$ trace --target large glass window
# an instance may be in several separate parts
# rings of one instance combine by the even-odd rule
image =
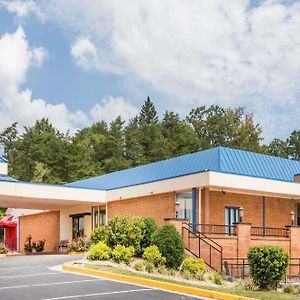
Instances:
[[[85,236],[84,235],[84,216],[75,216],[73,217],[72,218],[72,223],[73,239],[77,239],[77,238]]]
[[[93,229],[94,229],[102,225],[106,224],[106,207],[104,206],[95,206],[93,207],[92,208],[92,223]]]
[[[179,211],[177,217],[189,220],[189,222],[192,222],[192,192],[184,192],[182,193],[177,193],[176,196],[176,200],[179,204]]]

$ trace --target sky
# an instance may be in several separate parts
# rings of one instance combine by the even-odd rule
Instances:
[[[166,110],[178,112],[183,118],[193,107],[216,104],[225,107],[245,107],[248,112],[254,112],[255,121],[262,125],[265,142],[269,142],[274,138],[287,138],[292,131],[300,129],[300,1],[218,0],[127,0],[90,0],[12,1],[0,0],[0,130],[17,121],[20,126],[32,126],[37,119],[47,117],[60,130],[73,132],[96,121],[103,120],[110,122],[120,115],[124,120],[128,120],[137,114],[147,96],[151,97],[161,117]]]

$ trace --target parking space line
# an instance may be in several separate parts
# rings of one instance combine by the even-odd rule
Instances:
[[[127,290],[111,292],[104,292],[100,293],[86,294],[66,296],[57,297],[53,298],[47,298],[41,300],[55,300],[81,298],[92,297],[97,296],[101,296],[118,294],[129,293],[145,291],[152,291],[157,289],[144,288],[146,289],[139,289]]]
[[[40,273],[34,274],[18,275],[14,275],[0,276],[0,279],[15,278],[31,277],[40,276],[50,275],[54,275],[61,274],[57,272],[57,273],[52,272],[50,273]]]
[[[25,288],[36,287],[47,286],[56,285],[69,284],[76,283],[91,282],[98,281],[102,281],[105,279],[100,279],[101,278],[97,279],[93,279],[83,280],[67,281],[63,282],[47,283],[38,284],[26,285],[22,285],[10,286],[0,287],[0,290],[9,289]]]

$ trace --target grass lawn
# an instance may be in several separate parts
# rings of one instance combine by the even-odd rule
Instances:
[[[176,284],[180,284],[184,286],[190,286],[199,288],[204,289],[231,294],[249,297],[252,298],[266,300],[292,300],[299,299],[299,297],[292,295],[287,294],[273,291],[272,292],[268,291],[249,291],[236,289],[232,289],[223,287],[215,287],[198,284],[200,285],[185,283],[178,283],[178,281],[174,280],[157,277],[153,275],[148,275],[132,272],[115,267],[111,266],[97,266],[93,264],[83,264],[83,267],[87,268],[92,269],[103,271],[136,277],[149,279]]]

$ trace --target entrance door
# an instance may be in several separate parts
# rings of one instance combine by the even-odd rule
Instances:
[[[77,239],[77,238],[85,236],[84,235],[84,216],[73,216],[72,219],[72,225],[73,239]]]
[[[296,204],[296,211],[295,215],[296,217],[295,221],[295,225],[300,226],[300,204],[298,201]]]
[[[225,218],[226,232],[228,235],[232,235],[234,233],[234,229],[233,224],[239,222],[239,207],[225,207]]]

